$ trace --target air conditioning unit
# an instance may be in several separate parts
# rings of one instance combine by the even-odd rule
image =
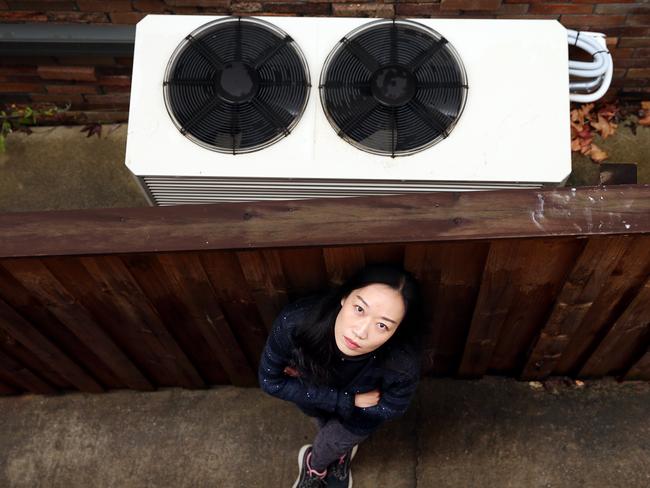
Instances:
[[[558,22],[546,20],[388,19],[281,17],[235,17],[148,15],[137,25],[126,155],[126,163],[156,205],[395,194],[408,192],[531,188],[563,184],[571,171],[567,32]]]

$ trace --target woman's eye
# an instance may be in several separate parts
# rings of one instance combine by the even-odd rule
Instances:
[[[378,323],[379,327],[385,330],[389,330],[387,326],[385,325],[387,324],[382,323]]]
[[[359,312],[363,311],[363,308],[357,305],[355,305],[355,310]]]

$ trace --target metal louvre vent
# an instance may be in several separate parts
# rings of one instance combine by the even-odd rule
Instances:
[[[466,74],[460,57],[446,39],[436,32],[416,22],[392,19],[372,22],[345,36],[326,60],[319,86],[322,104],[329,121],[340,137],[362,150],[375,154],[394,157],[413,154],[437,143],[448,136],[462,114],[468,87]]]
[[[233,154],[245,153],[260,150],[287,136],[299,120],[307,104],[310,84],[308,68],[303,56],[293,39],[278,28],[266,22],[255,19],[229,18],[208,23],[185,37],[170,59],[163,82],[165,103],[171,119],[182,134],[206,149]]]
[[[476,182],[390,181],[354,180],[350,181],[267,178],[252,179],[206,177],[144,176],[142,179],[155,203],[162,206],[167,205],[212,203],[223,202],[243,202],[319,198],[329,197],[336,198],[378,195],[384,195],[439,191],[469,191],[524,188],[542,188],[542,183],[537,184],[510,182]]]

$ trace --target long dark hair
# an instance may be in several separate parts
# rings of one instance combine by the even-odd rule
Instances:
[[[417,281],[409,272],[398,266],[390,264],[370,264],[360,269],[349,279],[338,287],[307,298],[313,302],[306,320],[295,327],[293,335],[295,347],[294,353],[296,365],[300,371],[307,374],[307,381],[318,384],[328,384],[332,378],[331,367],[336,356],[334,334],[334,325],[338,314],[341,309],[341,299],[348,296],[352,291],[373,284],[384,284],[399,292],[404,302],[406,312],[396,331],[389,340],[377,349],[381,359],[387,350],[396,346],[404,346],[410,348],[414,354],[421,355],[423,327],[421,292]]]

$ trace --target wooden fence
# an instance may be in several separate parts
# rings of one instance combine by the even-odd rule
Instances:
[[[256,370],[269,327],[282,305],[300,296],[338,283],[364,263],[388,261],[402,263],[421,280],[427,299],[427,335],[424,374],[478,378],[488,373],[540,380],[552,374],[584,378],[614,375],[623,379],[650,379],[650,186],[636,185],[591,188],[416,194],[395,196],[149,208],[0,214],[0,394],[49,393],[68,390],[96,392],[119,388],[151,390],[163,385],[198,389],[212,384],[256,385]]]

